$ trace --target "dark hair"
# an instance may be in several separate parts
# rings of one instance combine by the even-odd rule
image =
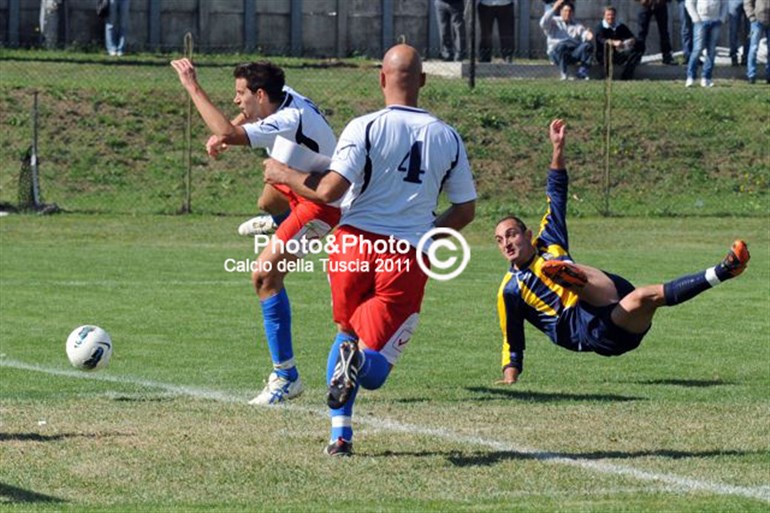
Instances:
[[[283,88],[285,84],[285,76],[283,70],[279,67],[267,61],[240,64],[235,67],[233,75],[235,79],[242,78],[246,80],[248,89],[254,93],[259,89],[263,89],[267,94],[271,102],[280,102],[283,98]]]
[[[604,8],[604,12],[611,11],[613,11],[616,15],[617,13],[617,9],[613,6],[609,5]]]
[[[573,2],[569,1],[568,1],[564,3],[559,7],[559,15],[561,15],[561,12],[563,8],[568,6],[572,9],[573,15],[575,11],[575,6]]]
[[[512,220],[518,227],[522,233],[526,232],[528,228],[522,220],[516,216],[512,215],[507,215],[499,220],[495,225],[496,227],[503,222],[508,220]]]

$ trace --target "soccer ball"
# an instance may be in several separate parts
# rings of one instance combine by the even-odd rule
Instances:
[[[73,330],[67,339],[66,346],[66,350],[69,360],[73,366],[79,369],[87,371],[91,371],[103,368],[108,365],[112,352],[112,342],[108,333],[100,327],[92,325],[84,325]]]

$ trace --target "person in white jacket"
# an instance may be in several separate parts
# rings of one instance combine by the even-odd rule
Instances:
[[[703,49],[705,48],[707,53],[703,68],[701,83],[702,87],[713,87],[712,77],[716,54],[716,46],[719,38],[721,25],[727,19],[729,0],[686,0],[686,8],[693,22],[693,49],[687,67],[686,87],[691,87],[694,83],[696,77],[698,62]]]
[[[593,58],[593,33],[583,25],[575,21],[573,17],[574,7],[571,2],[563,0],[556,0],[552,8],[547,8],[539,23],[547,38],[547,52],[549,57],[560,69],[562,81],[567,79],[567,68],[569,64],[578,64],[577,78],[588,80],[588,69]]]

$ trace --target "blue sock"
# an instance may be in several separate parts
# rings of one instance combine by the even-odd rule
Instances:
[[[280,226],[281,223],[290,215],[291,211],[290,209],[282,213],[278,214],[275,215],[271,214],[272,219],[276,226]]]
[[[359,373],[359,381],[361,386],[369,390],[374,390],[380,388],[386,380],[389,374],[391,368],[389,363],[382,354],[370,349],[365,349],[364,352],[366,360]]]
[[[340,408],[336,409],[330,409],[331,426],[331,441],[334,441],[341,437],[345,440],[352,441],[353,432],[351,423],[353,407],[359,386],[357,385],[347,402]],[[350,340],[357,342],[355,337],[346,333],[338,333],[333,344],[332,344],[327,362],[327,373],[326,380],[327,384],[331,381],[338,358],[340,345],[345,341]]]
[[[295,381],[298,377],[298,372],[295,366],[291,335],[291,308],[286,290],[282,289],[278,294],[261,301],[265,333],[271,357],[276,374],[291,381]]]
[[[681,277],[664,284],[664,293],[666,306],[673,306],[684,302],[711,288],[712,284],[707,277],[708,271]]]

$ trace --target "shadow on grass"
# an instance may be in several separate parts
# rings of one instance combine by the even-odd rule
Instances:
[[[553,402],[586,401],[619,402],[636,401],[648,400],[643,397],[627,396],[612,394],[579,394],[538,392],[499,388],[483,387],[466,387],[466,390],[480,395],[480,397],[475,397],[474,401],[488,401],[503,398],[534,402]]]
[[[730,456],[743,456],[753,453],[748,451],[727,450],[723,451],[681,451],[660,449],[651,451],[600,451],[584,453],[562,453],[502,451],[483,453],[479,452],[467,455],[451,455],[447,457],[448,461],[457,466],[463,467],[468,466],[488,466],[509,460],[537,460],[541,461],[556,460],[576,460],[629,459],[651,457],[659,457],[672,459],[701,458],[708,458]]]
[[[37,433],[8,433],[0,432],[0,442],[12,441],[31,442],[46,442],[57,441],[72,438],[102,438],[120,436],[132,436],[131,434],[123,433],[61,433],[50,435],[44,435]]]
[[[672,379],[656,379],[654,380],[649,380],[637,381],[633,383],[648,385],[667,385],[697,388],[702,388],[729,385],[733,385],[734,383],[719,379],[707,380],[694,380]]]
[[[6,502],[17,503],[33,503],[37,502],[48,503],[58,503],[67,502],[59,498],[38,493],[16,487],[0,482],[0,503]]]

